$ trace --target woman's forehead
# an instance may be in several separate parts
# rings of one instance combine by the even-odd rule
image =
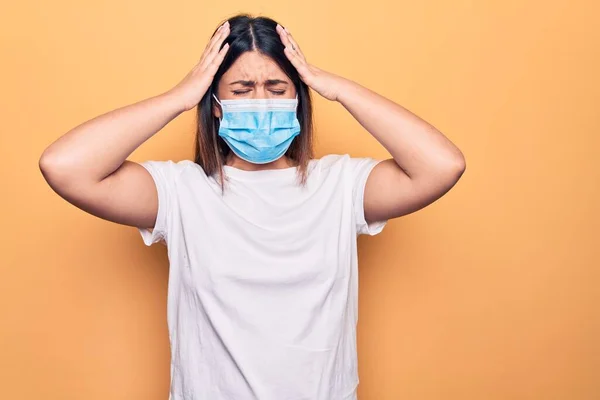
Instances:
[[[239,80],[254,81],[258,83],[262,83],[268,80],[275,79],[285,80],[289,82],[289,79],[284,72],[273,59],[256,51],[244,52],[231,66],[223,75],[221,81],[226,84]]]

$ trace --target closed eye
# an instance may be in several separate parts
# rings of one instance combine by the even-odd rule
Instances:
[[[250,90],[246,90],[244,91],[233,91],[231,92],[235,95],[241,95],[250,92]],[[271,90],[270,92],[276,95],[283,95],[285,92],[285,90],[278,90],[280,91],[275,90]]]

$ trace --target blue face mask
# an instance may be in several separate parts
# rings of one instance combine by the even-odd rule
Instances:
[[[294,139],[300,132],[300,126],[296,113],[298,98],[292,99],[253,99],[225,100],[219,101],[214,94],[212,95],[221,106],[222,112],[218,135],[223,138],[230,148],[237,156],[246,161],[257,164],[263,164],[275,161],[284,155]]]

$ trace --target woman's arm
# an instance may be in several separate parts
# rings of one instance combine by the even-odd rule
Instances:
[[[388,99],[350,80],[339,78],[337,100],[353,115],[355,119],[385,147],[393,158],[377,165],[372,171],[366,184],[364,200],[365,217],[368,222],[390,219],[411,213],[432,203],[451,189],[462,175],[466,167],[465,159],[462,153],[452,142],[433,126],[404,108]]]
[[[221,46],[229,33],[229,24],[225,23],[215,33],[205,49],[200,60],[181,82],[167,92],[109,112],[89,120],[70,130],[45,149],[39,161],[40,170],[52,189],[67,201],[83,210],[106,220],[138,227],[153,228],[158,210],[158,194],[150,173],[142,165],[125,160],[136,148],[155,134],[179,114],[196,106],[205,94],[228,49],[228,45]]]
[[[60,137],[44,151],[39,161],[40,170],[48,183],[54,191],[70,203],[89,213],[110,221],[133,226],[149,227],[153,226],[158,204],[155,185],[149,173],[139,164],[125,160],[133,151],[183,111],[176,97],[166,93],[103,114],[81,124]]]
[[[434,127],[399,105],[372,91],[352,81],[322,70],[308,63],[300,48],[291,35],[286,29],[278,25],[277,30],[284,45],[286,55],[298,71],[303,81],[314,90],[327,99],[340,102],[368,132],[372,134],[389,152],[393,158],[382,162],[376,166],[370,174],[366,185],[364,199],[365,219],[369,222],[379,221],[397,217],[416,211],[435,201],[451,189],[461,176],[466,168],[463,154],[453,143]]]

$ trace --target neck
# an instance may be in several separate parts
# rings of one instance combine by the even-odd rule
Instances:
[[[289,168],[296,166],[295,163],[286,156],[285,155],[277,160],[270,163],[262,164],[254,164],[246,161],[240,158],[231,152],[225,164],[225,165],[233,167],[239,169],[249,171],[254,171]]]

